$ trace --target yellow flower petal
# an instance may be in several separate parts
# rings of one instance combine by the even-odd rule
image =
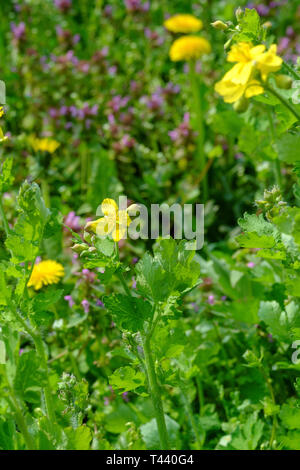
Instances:
[[[100,237],[105,237],[111,234],[114,229],[116,225],[116,220],[111,217],[104,217],[99,219],[97,224],[95,233]]]
[[[114,217],[116,218],[118,210],[118,206],[114,200],[109,198],[107,198],[103,200],[101,206],[102,213],[107,216]]]
[[[193,33],[197,32],[201,29],[203,25],[202,21],[198,19],[194,16],[190,14],[179,14],[171,17],[167,19],[164,23],[164,25],[169,31],[177,33]]]
[[[203,55],[211,52],[211,47],[209,42],[204,38],[197,36],[182,36],[174,41],[170,49],[169,54],[172,61],[191,60],[197,59]]]

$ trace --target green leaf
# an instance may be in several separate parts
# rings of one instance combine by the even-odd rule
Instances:
[[[282,421],[284,426],[289,429],[300,429],[300,408],[296,406],[295,402],[293,406],[291,402],[291,404],[284,404],[281,409],[279,416]]]
[[[169,296],[174,295],[180,296],[197,285],[200,273],[200,265],[194,259],[195,252],[187,249],[187,242],[184,240],[177,244],[173,238],[159,240],[154,247],[154,254],[153,258],[149,253],[146,253],[136,266],[137,278],[137,286],[138,290],[141,294],[155,302],[167,300]]]
[[[257,413],[252,413],[254,414],[250,415],[245,423],[239,426],[232,436],[231,445],[234,449],[239,450],[255,450],[263,434],[264,423],[261,420],[257,419]]]
[[[276,141],[274,145],[278,154],[278,158],[282,161],[287,162],[285,163],[291,164],[295,163],[299,158],[300,138],[300,133],[294,134],[289,133],[283,135]]]
[[[112,239],[108,238],[97,238],[97,239],[95,243],[96,248],[104,255],[107,257],[113,256],[111,255],[113,254],[115,247],[115,243]]]
[[[281,341],[288,342],[292,341],[293,335],[293,329],[300,325],[300,322],[298,318],[298,307],[296,303],[292,302],[288,305],[286,307],[285,311],[282,310],[279,304],[275,301],[262,301],[260,304],[258,315],[260,319],[266,324],[270,333],[277,339]]]
[[[255,9],[250,9],[246,8],[243,16],[239,23],[239,33],[233,38],[239,42],[246,41],[250,41],[254,43],[263,39],[264,35],[263,29],[261,26],[260,17]]]
[[[11,419],[6,419],[0,418],[0,450],[15,450],[15,445],[16,431],[14,421]]]
[[[75,429],[71,427],[64,429],[64,431],[66,435],[68,440],[66,450],[89,450],[90,448],[90,444],[92,439],[92,435],[91,431],[87,426],[83,425]]]
[[[16,391],[19,396],[26,401],[32,403],[40,403],[40,395],[41,389],[45,386],[47,382],[46,377],[46,371],[41,368],[40,360],[37,355],[35,351],[28,351],[30,352],[25,352],[19,357],[14,385]]]
[[[242,234],[236,237],[236,240],[238,244],[242,247],[247,248],[270,248],[274,247],[276,243],[274,238],[271,236],[264,235],[260,236],[258,235],[254,232],[247,233],[243,234]]]
[[[14,180],[14,178],[12,174],[13,158],[11,157],[7,157],[3,162],[0,169],[0,193],[3,193],[9,190]]]
[[[129,391],[134,390],[144,385],[145,379],[145,375],[139,371],[135,371],[131,366],[126,366],[118,369],[110,376],[109,375],[109,380],[110,384],[114,390],[118,390],[120,394]]]
[[[132,332],[143,331],[144,323],[146,320],[150,320],[153,314],[151,304],[143,299],[135,297],[131,297],[121,294],[113,294],[110,296],[106,296],[103,300],[106,307],[111,314],[115,323],[120,329],[127,330]]]
[[[142,437],[146,445],[147,449],[151,450],[154,449],[160,449],[160,443],[157,425],[155,417],[151,421],[145,424],[140,427]],[[169,438],[169,443],[171,448],[178,448],[179,435],[179,431],[180,427],[178,423],[167,415],[165,415],[165,420]]]

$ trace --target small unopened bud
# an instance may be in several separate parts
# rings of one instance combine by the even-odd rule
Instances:
[[[241,20],[244,15],[244,13],[241,7],[238,7],[235,12],[235,15],[238,22]]]
[[[272,26],[272,25],[271,21],[265,21],[267,22],[263,23],[262,27],[266,29],[271,28]]]
[[[233,107],[236,112],[241,113],[245,112],[248,108],[249,104],[249,100],[244,97],[242,97],[234,103]]]
[[[88,247],[84,244],[76,244],[72,246],[72,249],[74,252],[79,254],[87,248]]]
[[[216,20],[216,21],[211,23],[211,26],[218,30],[224,31],[224,30],[228,29],[228,25],[222,21],[220,20]]]
[[[293,80],[290,76],[282,74],[280,74],[275,76],[276,85],[280,88],[283,89],[290,89],[292,86]]]

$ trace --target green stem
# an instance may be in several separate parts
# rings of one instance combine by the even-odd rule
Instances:
[[[143,341],[143,346],[145,358],[145,363],[147,372],[149,389],[154,409],[158,430],[161,446],[161,450],[169,450],[169,445],[168,434],[166,426],[164,413],[160,390],[158,385],[157,380],[150,344],[150,340],[147,336]]]
[[[32,336],[37,352],[40,358],[41,364],[45,371],[46,371],[47,383],[44,389],[44,393],[47,412],[48,418],[52,425],[56,422],[52,396],[51,390],[48,373],[48,365],[44,347],[43,341],[40,335],[33,333]]]
[[[202,97],[201,93],[199,89],[199,79],[196,73],[196,63],[193,61],[189,61],[189,69],[190,83],[191,85],[193,102],[191,104],[191,109],[193,110],[195,117],[195,121],[194,128],[197,133],[197,165],[202,173],[206,165],[205,164],[204,144],[205,138],[205,133],[203,117],[203,112]],[[203,178],[202,184],[203,190],[203,202],[205,203],[208,198],[208,194],[207,175],[205,174]]]
[[[271,379],[265,370],[263,366],[260,367],[261,371],[264,378],[269,391],[272,402],[275,408],[276,404],[276,401],[274,391],[272,386]],[[271,434],[269,444],[269,445],[272,450],[272,446],[275,439],[276,434],[276,430],[278,423],[276,414],[273,415],[273,420]]]
[[[274,162],[274,171],[276,183],[281,190],[282,188],[282,179],[280,163],[279,159],[277,158]],[[270,126],[272,141],[273,143],[275,139],[275,132],[274,125],[270,109],[268,107],[267,112]]]
[[[6,370],[6,366],[4,366],[4,372],[7,382],[9,392],[10,396],[6,398],[14,412],[15,418],[20,431],[22,434],[26,445],[29,450],[34,450],[35,446],[34,441],[28,430],[28,428],[21,409],[19,405],[13,389],[10,384],[7,375]]]
[[[2,219],[5,232],[8,237],[9,231],[9,227],[6,216],[4,210],[2,200],[2,196],[1,194],[0,201],[0,214]]]
[[[300,115],[290,103],[284,98],[274,89],[269,85],[267,87],[265,84],[265,89],[274,95],[288,110],[300,121]]]
[[[191,405],[187,396],[184,390],[182,388],[181,390],[181,400],[186,410],[186,412],[195,436],[197,446],[197,450],[201,450],[203,443],[198,431],[198,427],[195,420]]]
[[[289,64],[284,61],[283,64],[283,65],[293,76],[295,78],[298,80],[300,80],[300,76]]]
[[[41,185],[42,193],[46,208],[50,208],[51,203],[50,202],[50,194],[49,185],[47,181],[43,178],[41,181]]]

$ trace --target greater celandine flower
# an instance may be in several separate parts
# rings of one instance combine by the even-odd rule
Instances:
[[[183,61],[194,60],[199,59],[202,55],[211,53],[211,47],[209,42],[204,38],[197,36],[190,35],[188,36],[183,36],[175,40],[171,46],[169,53],[170,59],[173,61]]]
[[[202,29],[203,25],[202,21],[190,14],[177,14],[167,19],[164,23],[165,28],[172,32],[177,33],[194,33],[199,31]]]
[[[215,83],[215,89],[223,98],[226,103],[234,103],[244,96],[246,99],[263,93],[264,89],[263,84],[257,79],[257,75],[261,77],[262,81],[266,81],[269,73],[278,71],[281,67],[282,63],[282,59],[276,54],[277,48],[276,44],[271,45],[267,52],[265,45],[259,45],[253,47],[251,43],[242,42],[233,45],[227,57],[227,62],[237,62],[224,76],[221,81]]]
[[[104,216],[94,221],[88,222],[85,227],[85,231],[90,231],[97,234],[99,237],[111,236],[115,242],[119,242],[124,236],[127,230],[127,228],[130,224],[131,220],[128,214],[128,209],[124,210],[119,210],[118,206],[113,199],[106,198],[102,201],[101,205],[101,209]]]

